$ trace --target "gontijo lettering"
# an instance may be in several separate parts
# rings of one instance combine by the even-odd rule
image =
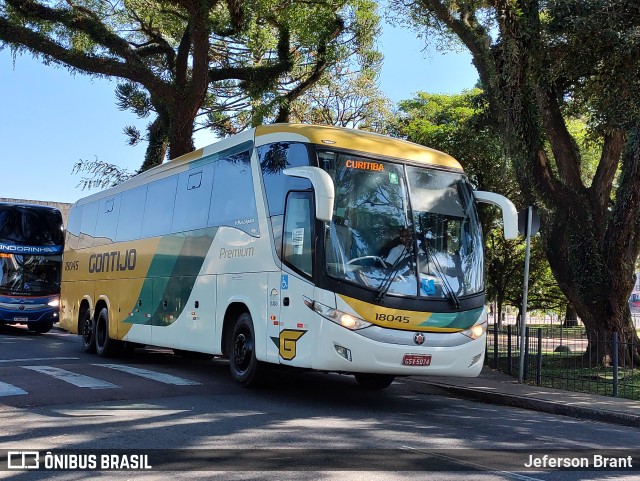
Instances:
[[[384,171],[384,164],[374,162],[364,161],[358,161],[350,159],[346,161],[346,168],[358,169],[363,170]]]
[[[95,273],[121,271],[134,270],[136,265],[137,253],[135,249],[129,249],[124,251],[119,251],[107,252],[99,254],[92,254],[89,258],[89,266],[88,264],[89,273]]]

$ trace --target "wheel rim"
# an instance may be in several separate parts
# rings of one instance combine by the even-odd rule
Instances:
[[[90,317],[86,317],[83,326],[83,341],[85,345],[89,345],[92,341],[93,337],[93,325],[92,320]]]
[[[253,354],[253,340],[249,331],[245,329],[237,334],[234,343],[233,349],[234,361],[237,371],[242,373],[246,372],[251,362]]]

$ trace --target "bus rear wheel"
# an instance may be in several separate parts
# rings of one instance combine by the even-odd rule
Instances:
[[[96,353],[95,332],[95,320],[91,314],[89,309],[87,308],[83,316],[80,321],[80,325],[79,332],[81,334],[82,338],[83,349],[88,353]]]
[[[109,314],[107,308],[102,308],[99,313],[95,325],[95,341],[96,353],[101,357],[109,357],[115,354],[117,347],[117,341],[110,338],[109,335]]]
[[[263,384],[266,376],[266,366],[262,362],[257,360],[255,349],[256,341],[251,315],[245,312],[239,316],[234,326],[229,348],[230,369],[232,377],[241,385],[247,387],[255,387]]]
[[[362,373],[358,373],[354,375],[360,387],[370,390],[379,390],[384,389],[391,385],[395,378],[396,377],[392,375],[376,374]]]

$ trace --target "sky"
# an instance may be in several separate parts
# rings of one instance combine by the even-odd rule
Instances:
[[[123,129],[127,125],[135,125],[144,133],[148,120],[137,118],[133,113],[121,111],[116,107],[114,93],[116,82],[78,74],[72,75],[66,69],[42,64],[27,54],[13,58],[9,49],[0,50],[0,179],[0,197],[71,203],[95,191],[82,190],[78,185],[82,176],[72,173],[74,165],[80,160],[100,160],[134,171],[141,165],[146,147],[144,142],[133,148],[127,145]],[[418,91],[434,93],[458,93],[475,85],[478,77],[468,54],[425,52],[423,44],[412,30],[384,25],[378,48],[386,56],[380,74],[380,86],[384,94],[394,102],[411,98]],[[215,142],[215,136],[204,133],[195,136],[196,149]]]

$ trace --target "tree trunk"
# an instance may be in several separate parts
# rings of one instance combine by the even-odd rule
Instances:
[[[169,140],[168,133],[168,123],[166,119],[166,115],[159,114],[152,124],[149,125],[148,130],[148,144],[145,155],[145,159],[139,171],[139,172],[143,172],[158,165],[162,164],[167,154]]]
[[[561,288],[585,327],[588,343],[584,356],[585,362],[592,366],[610,366],[613,358],[612,334],[617,332],[619,341],[618,360],[620,365],[640,364],[640,343],[632,321],[628,300],[635,281],[634,262],[621,262],[619,253],[624,251],[611,244],[607,245],[598,234],[603,229],[586,214],[586,206],[580,204],[579,198],[565,203],[565,208],[556,212],[545,225],[543,238],[550,265]],[[630,229],[627,225],[619,229]]]
[[[629,309],[627,307],[626,311],[615,317],[609,317],[610,324],[609,329],[603,328],[599,322],[595,319],[590,318],[585,322],[588,344],[584,357],[584,362],[591,366],[612,366],[614,357],[613,354],[613,333],[617,333],[618,341],[618,366],[625,366],[638,365],[640,362],[640,340],[633,325]]]
[[[179,107],[174,109],[169,130],[169,155],[170,159],[174,159],[182,155],[186,154],[195,150],[193,139],[193,132],[197,108],[194,113],[189,111],[194,109],[182,108]]]
[[[565,317],[563,325],[565,327],[578,327],[577,314],[575,309],[571,303],[567,303],[565,313]]]

